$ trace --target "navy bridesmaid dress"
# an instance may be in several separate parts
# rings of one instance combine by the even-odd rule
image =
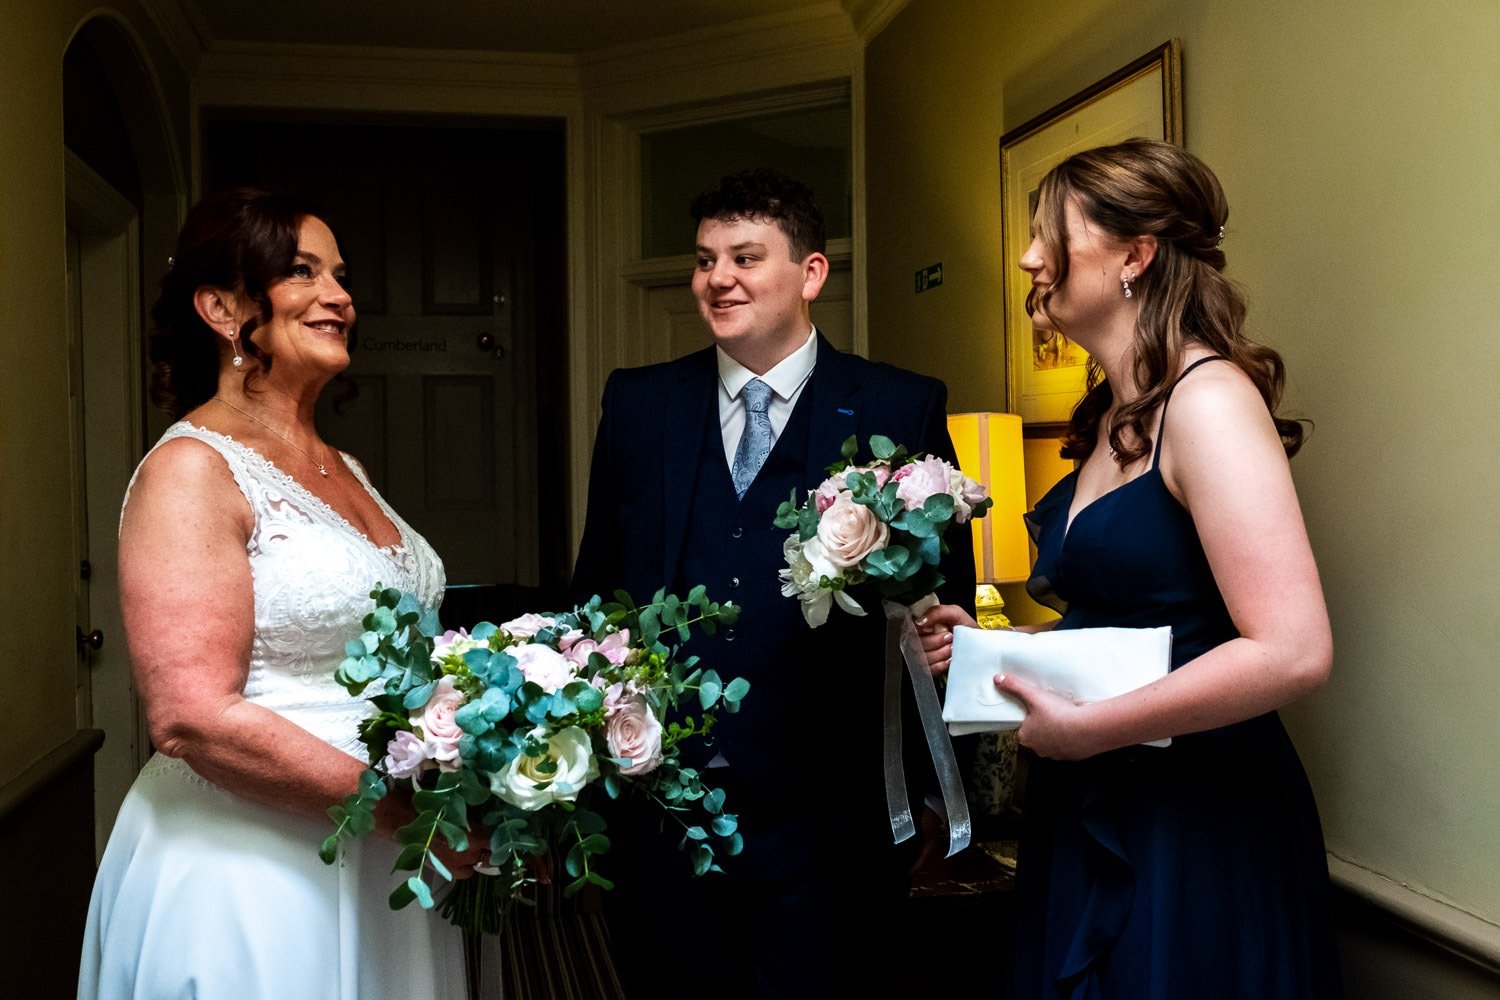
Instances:
[[[1017,944],[1010,995],[1016,999],[1193,1000],[1332,998],[1341,994],[1330,912],[1329,881],[1319,818],[1305,772],[1276,712],[1220,728],[1174,738],[1169,748],[1129,747],[1075,763],[1029,757],[1017,882]],[[1161,432],[1149,471],[1089,504],[1067,525],[1078,473],[1062,479],[1027,516],[1039,553],[1028,591],[1064,614],[1057,628],[1172,626],[1172,669],[1237,636],[1188,513],[1168,491],[1158,470]]]

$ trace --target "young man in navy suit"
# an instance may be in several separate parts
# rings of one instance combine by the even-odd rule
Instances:
[[[728,177],[692,203],[697,229],[693,292],[714,346],[669,363],[613,372],[606,385],[592,465],[585,529],[572,585],[579,596],[625,589],[641,604],[661,586],[680,595],[701,582],[712,598],[741,606],[738,624],[692,640],[689,649],[726,679],[743,675],[752,685],[739,713],[721,716],[700,765],[740,819],[745,851],[734,858],[715,857],[727,872],[693,878],[674,829],[662,830],[644,808],[611,821],[610,870],[617,887],[603,896],[616,964],[632,997],[711,996],[825,997],[887,986],[900,952],[894,939],[916,843],[893,846],[881,777],[883,616],[877,607],[860,619],[836,609],[817,631],[804,624],[797,600],[779,593],[785,531],[772,524],[779,503],[816,487],[850,435],[857,435],[865,459],[871,434],[955,461],[946,429],[946,388],[937,380],[839,352],[812,326],[809,308],[828,276],[823,220],[806,186],[775,172],[757,169]],[[944,567],[946,599],[972,603],[974,570],[964,529],[954,529]]]

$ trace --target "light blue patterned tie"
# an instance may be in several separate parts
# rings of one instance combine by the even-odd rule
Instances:
[[[772,393],[772,387],[758,379],[752,379],[741,389],[746,411],[746,423],[733,460],[731,471],[737,495],[742,499],[764,462],[772,447],[772,429],[767,410]]]

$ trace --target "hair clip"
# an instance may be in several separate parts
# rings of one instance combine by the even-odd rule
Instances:
[[[1225,236],[1225,228],[1221,225],[1218,232],[1218,237],[1216,241],[1216,247],[1222,244]]]

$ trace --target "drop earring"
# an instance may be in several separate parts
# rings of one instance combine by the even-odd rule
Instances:
[[[234,355],[232,361],[233,366],[237,369],[241,368],[244,362],[244,358],[239,352],[237,344],[237,333],[231,328],[226,328],[225,335],[231,344]]]
[[[1123,293],[1125,298],[1129,299],[1133,297],[1133,291],[1131,286],[1131,282],[1135,277],[1131,272],[1126,272],[1122,278]]]

